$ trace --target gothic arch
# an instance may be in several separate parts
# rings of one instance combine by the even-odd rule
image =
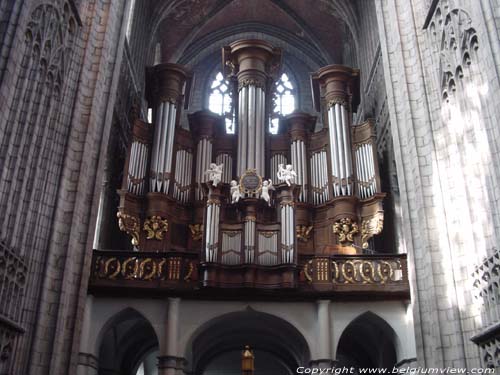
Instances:
[[[341,366],[350,366],[366,368],[367,367],[381,367],[392,368],[397,362],[397,356],[398,340],[396,332],[387,321],[371,311],[367,311],[354,318],[344,329],[337,346],[336,357]]]
[[[211,319],[199,327],[191,336],[186,345],[185,356],[194,374],[201,374],[203,370],[210,360],[221,353],[240,350],[247,344],[254,349],[269,353],[276,357],[290,369],[302,365],[308,365],[310,358],[310,350],[305,338],[292,324],[277,316],[247,308],[245,311],[234,312],[221,315]]]
[[[113,316],[103,325],[96,341],[97,347],[99,370],[98,374],[104,374],[114,371],[118,373],[130,374],[137,369],[138,364],[150,353],[159,347],[159,341],[152,325],[143,315],[133,308],[128,307]]]

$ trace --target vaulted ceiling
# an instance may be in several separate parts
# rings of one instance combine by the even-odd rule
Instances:
[[[355,8],[351,1],[339,0],[316,0],[312,1],[298,0],[175,0],[173,1],[155,1],[154,18],[153,22],[156,38],[162,45],[162,61],[177,61],[196,46],[196,42],[222,30],[230,30],[234,33],[239,25],[245,25],[245,29],[265,34],[271,29],[279,32],[317,51],[323,61],[329,63],[342,63],[345,43],[356,43]]]

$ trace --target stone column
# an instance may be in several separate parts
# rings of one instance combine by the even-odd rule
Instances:
[[[93,297],[92,295],[87,295],[83,319],[80,341],[80,351],[78,355],[77,375],[97,375],[98,369],[98,359],[94,353],[97,353],[97,348],[90,348],[89,336],[91,328],[92,315]]]
[[[173,158],[175,127],[179,109],[182,108],[183,95],[186,81],[189,76],[188,70],[184,67],[177,64],[165,63],[153,67],[150,72],[149,81],[152,87],[152,97],[155,129],[151,159],[150,176],[150,191],[168,194],[173,176],[171,175]]]
[[[255,169],[258,175],[263,176],[265,172],[265,138],[267,122],[266,110],[269,82],[273,75],[279,70],[281,63],[281,51],[262,40],[239,40],[224,48],[223,53],[226,75],[236,75],[238,80],[238,125],[237,129],[238,137],[237,168],[237,174],[240,178],[247,169]]]
[[[317,343],[318,347],[317,354],[317,358],[311,361],[311,366],[317,368],[329,368],[333,367],[335,363],[332,359],[331,346],[331,336],[330,313],[330,300],[317,300]]]
[[[165,346],[165,353],[164,353],[158,357],[158,375],[179,375],[184,374],[185,360],[183,357],[179,357],[178,338],[179,340],[179,309],[181,298],[169,298],[168,301],[167,324],[167,328]]]
[[[330,173],[332,180],[333,196],[349,196],[354,194],[353,183],[353,168],[350,135],[351,130],[350,126],[352,115],[352,107],[357,105],[359,100],[357,96],[359,91],[359,71],[345,66],[337,65],[329,65],[318,70],[313,76],[313,82],[321,87],[327,106],[326,110],[328,115],[328,127],[330,146],[330,158],[331,168]],[[316,95],[316,102],[320,101],[319,95]],[[318,93],[319,89],[314,91]]]

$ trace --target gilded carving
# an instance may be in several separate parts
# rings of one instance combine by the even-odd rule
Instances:
[[[310,238],[310,236],[311,232],[313,228],[312,224],[311,226],[301,225],[297,225],[296,228],[296,235],[299,240],[303,242],[307,242]]]
[[[258,233],[266,238],[271,238],[278,233],[275,231],[261,231]]]
[[[361,225],[361,229],[362,245],[363,249],[368,248],[368,240],[375,235],[380,234],[383,228],[383,214],[378,214],[374,216],[363,220]]]
[[[157,280],[168,281],[189,281],[195,270],[195,264],[191,261],[185,260],[180,257],[141,257],[139,253],[134,253],[134,256],[98,256],[95,260],[92,273],[93,278],[105,280],[156,281]],[[185,276],[180,280],[181,274]]]
[[[402,268],[400,260],[384,260],[376,259],[372,260],[356,259],[348,259],[350,260],[341,259],[331,261],[332,273],[332,282],[338,284],[385,284],[393,282],[399,282],[403,281],[400,276]]]
[[[190,224],[189,227],[191,234],[192,240],[195,241],[200,241],[203,237],[204,225],[202,224]]]
[[[241,177],[239,183],[241,193],[246,194],[256,194],[260,192],[262,188],[262,177],[258,175],[255,169],[248,169]]]
[[[340,97],[335,97],[328,101],[328,108],[335,106],[337,104],[339,104],[343,106],[347,105],[347,103],[346,98],[338,96]]]
[[[334,223],[333,228],[333,232],[338,235],[339,243],[351,242],[350,243],[354,242],[354,237],[359,231],[358,225],[349,218],[342,218]]]
[[[133,246],[138,246],[139,242],[139,235],[140,227],[139,218],[131,215],[126,214],[122,212],[118,212],[117,215],[120,230],[125,232],[131,236],[132,238],[131,242]]]
[[[240,80],[238,83],[238,90],[251,85],[256,87],[263,88],[265,87],[264,83],[260,80],[253,78],[247,78]]]
[[[167,219],[164,219],[160,216],[150,216],[144,223],[144,229],[147,233],[147,239],[163,240],[165,232],[166,234],[168,230],[168,223]]]

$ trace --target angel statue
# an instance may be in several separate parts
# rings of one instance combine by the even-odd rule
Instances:
[[[237,181],[233,180],[232,180],[230,184],[231,203],[233,204],[238,202],[241,197],[241,193]]]
[[[268,180],[264,180],[263,183],[261,190],[261,198],[265,200],[268,204],[270,207],[271,205],[270,198],[270,190],[275,190],[274,185],[273,187],[272,180],[270,179]]]
[[[287,164],[285,168],[283,163],[278,165],[278,169],[277,176],[278,180],[286,182],[288,186],[291,186],[291,180],[295,178],[297,175],[293,168],[291,164]]]
[[[211,163],[209,169],[204,173],[209,175],[209,181],[212,181],[212,186],[217,186],[221,180],[223,168],[223,164],[222,162],[219,166],[215,163]]]

